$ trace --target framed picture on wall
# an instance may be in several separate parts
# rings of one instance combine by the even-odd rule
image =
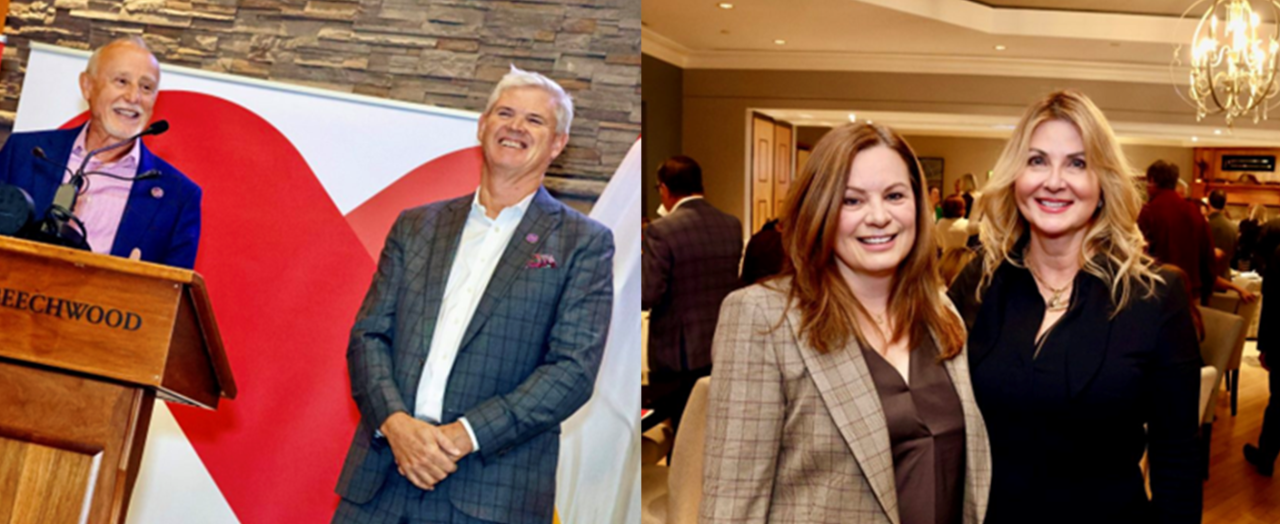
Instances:
[[[940,157],[918,157],[925,176],[926,184],[930,187],[937,187],[942,189],[944,168],[944,159]]]

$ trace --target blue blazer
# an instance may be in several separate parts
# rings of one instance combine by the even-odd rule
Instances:
[[[152,153],[139,141],[141,149],[138,174],[155,169],[161,176],[134,181],[110,254],[126,258],[135,249],[139,249],[144,261],[189,269],[193,267],[196,258],[201,226],[201,188],[172,166]],[[67,161],[81,128],[63,130],[17,133],[11,135],[0,151],[0,182],[16,185],[28,192],[34,201],[36,216],[43,217],[52,203],[57,187],[61,184],[65,171],[59,166]],[[35,157],[31,151],[39,146],[53,162],[46,162]]]

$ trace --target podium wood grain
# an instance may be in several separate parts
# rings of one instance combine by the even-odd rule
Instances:
[[[221,397],[234,398],[236,389],[201,278],[193,272],[0,237],[0,524],[123,523],[156,396],[213,409]],[[77,315],[65,315],[66,304],[77,304]],[[95,307],[96,316],[85,314],[89,307]]]

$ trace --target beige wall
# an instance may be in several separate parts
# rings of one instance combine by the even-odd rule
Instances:
[[[642,204],[645,216],[652,220],[657,218],[656,209],[660,202],[656,184],[656,170],[666,158],[682,153],[682,69],[649,55],[642,55],[642,75],[643,79],[642,98],[644,110],[643,121],[643,149]]]
[[[1087,93],[1112,121],[1195,125],[1194,114],[1167,85],[1023,78],[882,73],[709,70],[689,69],[684,71],[683,131],[685,152],[702,162],[709,201],[721,209],[744,218],[744,176],[747,154],[746,134],[749,108],[897,111],[1019,116],[1027,105],[1055,89],[1075,88]],[[1172,148],[1139,147],[1128,154],[1136,167],[1143,168],[1155,158],[1166,155],[1189,174],[1191,150],[1175,154]],[[948,179],[963,173],[960,165],[979,166],[978,153],[956,152],[945,166]],[[1280,129],[1280,122],[1271,120],[1260,127]],[[947,156],[923,152],[927,156]]]

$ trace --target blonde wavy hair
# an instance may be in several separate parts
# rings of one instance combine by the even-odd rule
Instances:
[[[978,291],[985,289],[996,269],[1005,261],[1022,268],[1022,250],[1030,233],[1028,222],[1016,205],[1015,182],[1026,166],[1031,134],[1045,121],[1059,120],[1071,123],[1079,131],[1085,147],[1086,166],[1097,179],[1101,192],[1101,205],[1089,221],[1080,252],[1082,269],[1108,283],[1114,308],[1112,317],[1126,307],[1137,293],[1143,297],[1153,296],[1157,284],[1165,281],[1155,272],[1153,259],[1144,252],[1144,238],[1137,224],[1143,201],[1130,167],[1106,118],[1087,96],[1075,90],[1053,92],[1029,107],[1017,125],[996,164],[991,180],[986,184],[984,195],[975,205],[984,218],[980,225],[980,239],[984,248],[983,274]]]

